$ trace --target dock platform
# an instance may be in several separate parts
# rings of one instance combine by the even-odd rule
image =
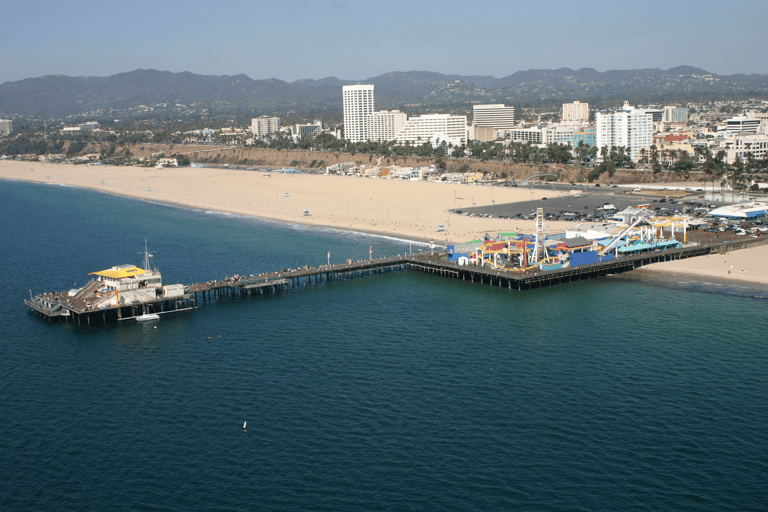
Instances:
[[[231,296],[259,296],[279,293],[306,286],[347,280],[393,272],[412,271],[513,290],[523,291],[629,271],[654,263],[726,252],[768,243],[768,237],[754,239],[745,239],[706,244],[694,244],[672,249],[618,257],[610,260],[554,270],[543,271],[536,268],[523,271],[487,268],[473,265],[460,265],[446,261],[443,253],[428,252],[314,267],[306,267],[256,276],[238,276],[184,286],[184,296],[172,298],[159,298],[145,302],[90,310],[90,304],[73,302],[66,292],[41,293],[24,301],[30,311],[50,321],[66,321],[88,326],[117,322],[137,317],[144,312],[161,314],[193,310],[209,302]]]

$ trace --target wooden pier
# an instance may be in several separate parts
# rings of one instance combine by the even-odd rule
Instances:
[[[607,261],[548,271],[542,271],[537,268],[526,270],[503,270],[457,264],[445,261],[444,255],[429,252],[315,267],[309,267],[255,276],[239,276],[184,286],[184,296],[171,299],[159,298],[149,302],[92,310],[71,304],[64,293],[41,294],[24,301],[30,310],[49,320],[68,321],[84,326],[98,325],[136,318],[144,312],[162,314],[195,309],[209,302],[232,296],[255,297],[288,291],[302,287],[402,271],[413,271],[512,290],[523,291],[629,271],[654,263],[726,252],[768,243],[768,237],[691,246],[619,257]]]
[[[193,296],[195,303],[202,303],[223,297],[232,296],[255,296],[279,292],[309,285],[341,281],[391,272],[407,270],[407,256],[398,256],[368,260],[364,260],[342,264],[303,268],[287,271],[255,276],[234,277],[203,283],[195,283],[185,287],[185,292]]]
[[[763,238],[740,240],[702,245],[691,245],[678,248],[619,257],[609,261],[594,263],[548,271],[542,271],[537,268],[525,272],[500,270],[475,266],[462,266],[440,260],[434,256],[424,253],[406,258],[408,270],[416,271],[481,284],[521,291],[539,288],[576,281],[598,278],[603,276],[630,271],[650,264],[725,252],[750,247],[768,244],[768,237]]]
[[[91,309],[67,301],[64,293],[45,293],[24,301],[30,310],[51,321],[66,321],[85,326],[100,325],[134,319],[145,313],[152,313],[160,315],[175,312],[191,310],[196,307],[189,297],[183,297],[170,299],[162,298],[151,301],[98,309]]]

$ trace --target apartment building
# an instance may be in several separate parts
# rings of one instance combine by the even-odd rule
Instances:
[[[279,123],[279,117],[266,116],[262,116],[257,118],[252,118],[250,129],[254,136],[258,137],[262,137],[274,132],[278,132],[280,128]]]
[[[596,143],[598,148],[624,147],[632,160],[637,162],[640,158],[640,150],[649,148],[653,143],[653,116],[645,111],[637,109],[624,102],[622,109],[616,112],[610,113],[598,112],[595,117],[596,131]]]

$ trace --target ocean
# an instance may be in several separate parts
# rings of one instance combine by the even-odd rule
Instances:
[[[91,272],[125,263],[140,264],[145,238],[166,283],[184,283],[323,263],[369,258],[425,249],[396,239],[175,207],[67,187],[1,181],[3,287],[0,308],[0,511],[82,510],[278,510],[282,511],[493,510],[765,510],[768,499],[768,293],[764,289],[696,280],[622,275],[523,292],[405,272],[319,285],[261,298],[227,298],[192,311],[169,314],[150,326],[131,322],[91,328],[45,321],[28,312],[22,300],[32,292],[82,287]]]

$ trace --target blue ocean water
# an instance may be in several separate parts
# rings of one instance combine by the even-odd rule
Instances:
[[[122,263],[139,263],[145,237],[167,284],[323,263],[366,258],[408,252],[408,242],[171,207],[70,188],[0,181],[4,283],[0,310],[0,510],[654,510],[765,510],[768,499],[768,321],[766,292],[677,280],[607,278],[521,293],[414,273],[400,273],[316,286],[270,297],[226,299],[192,312],[165,315],[155,326],[130,323],[92,328],[48,323],[27,312],[22,300],[32,290],[64,289],[86,282],[86,273]]]

